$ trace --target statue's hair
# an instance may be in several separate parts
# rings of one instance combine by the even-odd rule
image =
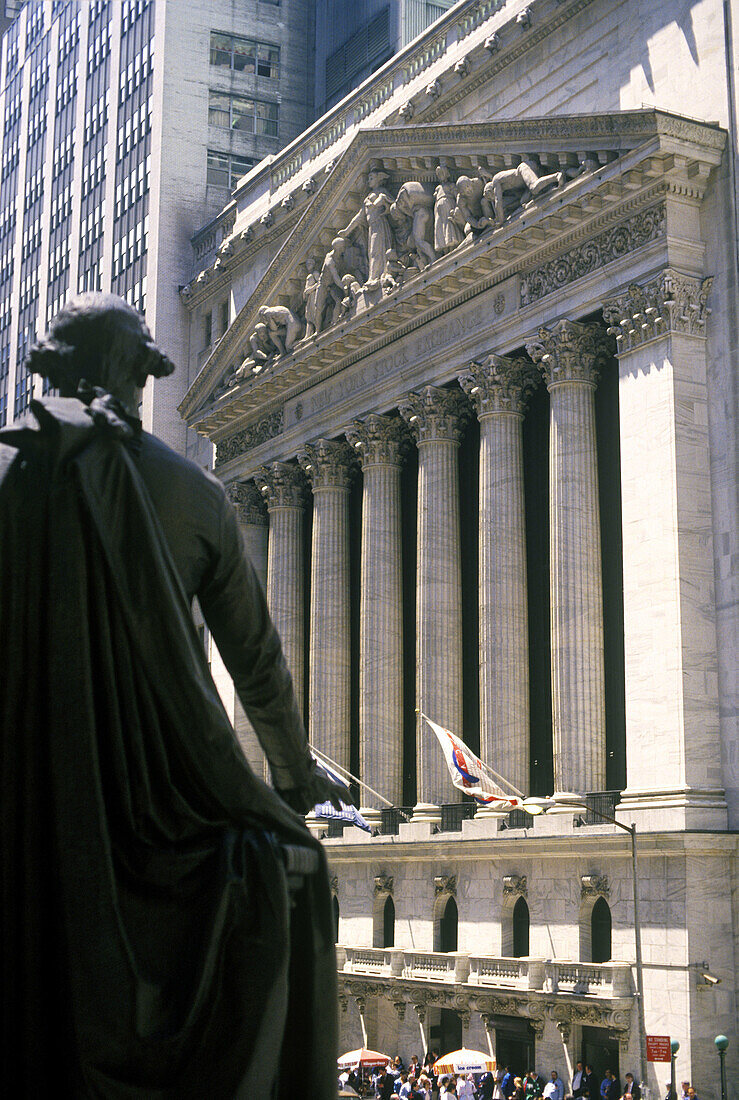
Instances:
[[[46,334],[31,347],[26,362],[29,371],[43,376],[65,396],[74,394],[80,381],[84,380],[93,386],[115,394],[118,385],[131,382],[142,388],[149,376],[162,377],[173,373],[174,365],[156,346],[149,335],[141,315],[120,298],[110,294],[89,291],[70,299],[52,321]]]

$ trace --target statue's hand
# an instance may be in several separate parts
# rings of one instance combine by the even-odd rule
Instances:
[[[301,814],[308,813],[315,805],[329,801],[338,812],[342,809],[341,803],[355,805],[354,800],[347,786],[333,782],[328,776],[316,767],[315,761],[311,761],[312,766],[306,781],[299,786],[277,790],[280,795],[293,810]]]

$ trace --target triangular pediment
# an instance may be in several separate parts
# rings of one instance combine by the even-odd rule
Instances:
[[[414,314],[434,306],[516,260],[556,251],[557,241],[595,221],[606,225],[609,211],[680,173],[700,187],[719,158],[724,136],[719,130],[652,110],[621,113],[451,125],[427,125],[360,131],[313,195],[250,296],[204,366],[184,400],[180,411],[197,430],[214,438],[281,395],[376,342]],[[253,232],[238,221],[215,262],[217,278],[231,277],[243,262]],[[693,157],[674,154],[677,146],[693,149]],[[197,282],[207,283],[208,271]]]

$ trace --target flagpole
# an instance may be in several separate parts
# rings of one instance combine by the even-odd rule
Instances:
[[[524,799],[525,795],[506,779],[500,775],[487,765],[478,757],[478,761],[481,768],[491,777],[497,782],[514,793],[519,798]],[[431,719],[424,713],[419,710],[415,711],[427,722],[433,725],[438,725],[438,723],[433,723]]]
[[[385,805],[390,808],[396,809],[407,821],[411,821],[410,817],[370,786],[352,774],[349,770],[338,764],[325,754],[312,745],[310,745],[311,752],[318,758],[340,773],[359,785],[370,793]]]

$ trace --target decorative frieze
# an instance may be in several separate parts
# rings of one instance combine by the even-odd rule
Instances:
[[[666,268],[657,278],[644,285],[631,284],[626,293],[604,304],[603,313],[609,334],[615,336],[619,355],[638,347],[654,338],[671,333],[705,337],[706,320],[710,312],[707,302],[713,283],[713,277],[700,279]]]
[[[491,353],[480,361],[472,361],[467,368],[457,373],[462,388],[472,401],[478,418],[488,414],[507,412],[523,416],[528,395],[538,382],[538,373],[529,361],[524,359],[513,359]]]
[[[311,483],[314,492],[323,489],[332,488],[348,490],[356,468],[352,452],[347,443],[341,440],[320,439],[308,445],[298,454],[298,461]]]
[[[262,495],[265,499],[269,510],[281,507],[302,507],[305,501],[307,487],[304,474],[298,466],[292,463],[274,462],[269,465],[261,466],[255,475],[254,480]]]
[[[602,896],[608,897],[610,893],[609,882],[607,876],[591,874],[581,876],[581,898]]]
[[[247,427],[227,438],[218,442],[216,448],[216,466],[220,466],[234,458],[247,453],[254,448],[279,435],[283,431],[284,413],[284,408],[280,406],[254,424]]]
[[[237,481],[229,484],[226,489],[227,495],[234,508],[241,523],[256,526],[267,526],[269,521],[263,496],[256,484],[252,481],[245,482]]]
[[[662,236],[665,231],[665,204],[659,204],[637,214],[616,226],[598,234],[531,271],[522,275],[520,285],[520,306],[527,306],[559,289]]]

